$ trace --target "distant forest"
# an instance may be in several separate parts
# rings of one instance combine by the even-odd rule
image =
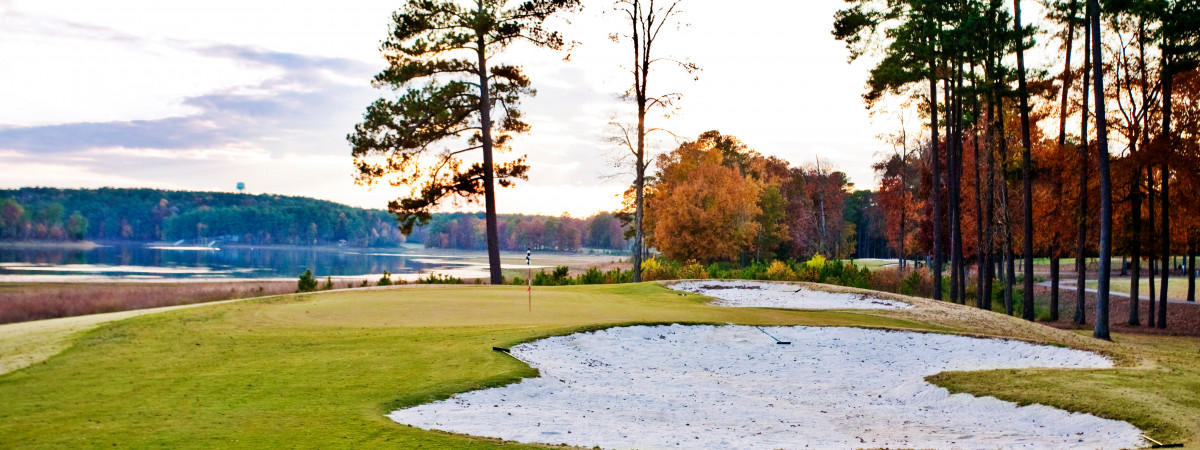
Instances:
[[[253,195],[224,192],[206,192],[103,188],[92,189],[22,188],[13,190],[0,190],[0,240],[142,242],[165,241],[210,242],[214,240],[251,245],[326,245],[343,243],[358,247],[388,247],[408,243],[418,243],[434,248],[477,250],[486,248],[483,213],[439,213],[425,226],[416,227],[410,237],[401,234],[393,217],[387,211],[353,207],[323,200],[266,194]],[[501,247],[508,250],[523,250],[529,247],[540,250],[576,251],[582,248],[625,250],[627,245],[622,224],[613,213],[601,213],[588,218],[500,215]]]
[[[498,215],[498,230],[501,250],[523,250],[527,249],[571,252],[584,248],[624,251],[629,247],[625,229],[617,215],[609,212],[601,212],[590,217],[581,219],[567,216],[556,217],[521,215]],[[484,212],[474,213],[450,213],[434,214],[433,218],[426,226],[416,227],[409,239],[415,242],[423,242],[426,247],[472,250],[487,250]]]

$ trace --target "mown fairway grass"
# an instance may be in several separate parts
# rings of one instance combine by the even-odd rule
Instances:
[[[857,268],[868,268],[869,270],[873,270],[885,267],[898,267],[899,262],[898,259],[860,259],[850,260],[841,260],[845,264],[853,263]]]
[[[1184,276],[1173,274],[1168,279],[1168,298],[1179,300],[1186,300],[1187,296],[1188,279]],[[1115,277],[1110,280],[1110,287],[1112,291],[1130,294],[1132,285],[1132,279],[1127,277],[1117,278]],[[1149,295],[1149,286],[1147,277],[1142,275],[1139,285],[1139,296],[1146,299]],[[1156,298],[1157,300],[1161,287],[1161,279],[1156,275],[1154,287]],[[1088,289],[1097,289],[1098,281],[1088,281],[1086,284]]]
[[[454,393],[510,383],[537,373],[522,363],[490,349],[494,346],[508,346],[542,337],[616,325],[639,323],[731,323],[755,325],[826,325],[882,327],[1006,336],[1102,351],[1115,357],[1129,368],[1090,371],[1034,370],[943,374],[932,379],[953,390],[994,395],[1021,403],[1036,402],[1131,421],[1161,440],[1200,442],[1200,364],[1195,339],[1117,336],[1119,346],[959,305],[907,298],[918,308],[874,313],[712,307],[697,295],[680,295],[653,283],[536,288],[530,313],[524,287],[428,286],[292,295],[151,314],[104,325],[82,335],[70,349],[43,362],[0,377],[0,448],[129,446],[178,448],[287,447],[484,448],[507,445],[495,440],[429,431],[398,425],[383,416],[391,410],[447,397]]]
[[[854,325],[923,329],[938,329],[907,321],[855,313],[721,308],[706,305],[702,296],[682,296],[655,284],[538,288],[530,313],[523,287],[411,287],[278,297],[153,314],[113,323],[84,334],[73,347],[46,361],[0,377],[0,448],[128,446],[143,447],[432,447],[495,446],[497,441],[403,427],[383,417],[390,410],[446,397],[453,393],[505,384],[537,374],[531,368],[490,348],[511,345],[545,336],[620,324],[676,322],[761,324]]]

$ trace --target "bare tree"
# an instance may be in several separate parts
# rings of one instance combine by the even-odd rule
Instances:
[[[657,129],[647,129],[646,116],[652,108],[668,108],[682,95],[675,93],[652,96],[648,93],[648,80],[652,66],[659,62],[671,62],[691,74],[700,69],[694,64],[689,62],[652,56],[653,45],[666,25],[676,23],[673,19],[679,12],[678,6],[681,0],[656,5],[654,0],[618,0],[613,8],[629,20],[630,34],[615,33],[609,36],[615,42],[628,41],[633,47],[633,65],[630,69],[634,79],[633,84],[623,97],[633,100],[637,106],[637,120],[636,129],[620,127],[624,136],[621,140],[632,154],[635,176],[633,185],[634,209],[633,278],[635,282],[641,281],[641,266],[645,251],[645,236],[643,228],[645,197],[646,172],[652,159],[647,156],[646,139],[648,133]]]

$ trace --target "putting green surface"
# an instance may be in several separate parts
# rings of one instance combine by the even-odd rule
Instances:
[[[46,361],[0,377],[0,448],[107,446],[218,447],[280,447],[417,446],[456,448],[469,444],[493,445],[491,440],[426,431],[395,424],[383,416],[394,408],[440,399],[457,392],[505,384],[536,375],[533,369],[490,348],[583,329],[630,323],[685,322],[760,324],[853,325],[926,328],[916,323],[855,313],[719,308],[694,295],[682,296],[655,284],[544,288],[536,289],[532,313],[523,287],[419,287],[278,297],[153,314],[113,323],[83,334],[72,347]]]
[[[1007,391],[987,384],[999,382],[991,375],[956,374],[956,389],[989,393],[1020,402],[1036,401],[1119,419],[1134,414],[1154,414],[1156,430],[1171,438],[1195,440],[1196,425],[1183,422],[1200,416],[1200,406],[1186,401],[1156,411],[1152,405],[1124,406],[1151,391],[1167,394],[1194,388],[1191,380],[1200,379],[1200,358],[1185,352],[1186,340],[1168,352],[1145,343],[1148,362],[1133,354],[1143,348],[1098,344],[1068,333],[956,305],[922,301],[912,310],[874,313],[714,307],[697,294],[680,295],[655,283],[536,288],[530,312],[525,287],[455,286],[415,286],[274,297],[156,313],[105,324],[79,335],[66,351],[0,378],[0,448],[156,447],[179,448],[348,447],[429,448],[520,446],[489,439],[416,429],[391,422],[383,414],[397,408],[445,398],[454,393],[511,383],[537,373],[523,363],[491,349],[553,335],[633,323],[731,323],[751,325],[811,325],[883,327],[933,331],[994,332],[1014,337],[1104,350],[1122,359],[1143,361],[1141,367],[1096,372],[1094,384],[1104,390],[1094,403],[1078,404],[1060,399],[1046,388],[1065,385],[1076,379],[1075,371],[1034,371],[1028,389]],[[1143,376],[1145,383],[1126,386],[1125,373]],[[1161,378],[1175,384],[1167,391],[1156,385]],[[1175,375],[1160,378],[1161,370]]]

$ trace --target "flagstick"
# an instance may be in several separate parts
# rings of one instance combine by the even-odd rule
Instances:
[[[527,265],[527,282],[528,304],[528,311],[532,310],[532,290],[531,277],[532,279],[531,270],[531,249],[527,247],[527,255],[526,259]]]

